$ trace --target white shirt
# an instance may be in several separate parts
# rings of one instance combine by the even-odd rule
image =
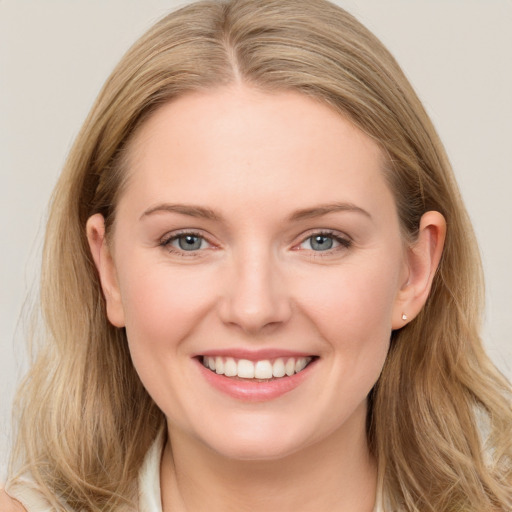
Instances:
[[[139,512],[162,512],[160,481],[160,466],[165,437],[162,432],[157,438],[149,450],[144,460],[139,473],[138,483],[139,487]],[[54,512],[55,509],[48,502],[38,491],[34,482],[28,477],[22,477],[13,482],[8,482],[5,488],[6,492],[21,503],[26,508],[27,512]],[[383,512],[378,500],[373,512]],[[72,512],[70,508],[65,509]]]
[[[162,512],[161,500],[160,477],[160,464],[164,443],[164,435],[159,435],[146,456],[143,465],[139,474],[139,512]],[[380,504],[379,496],[373,512],[382,512],[382,508]]]

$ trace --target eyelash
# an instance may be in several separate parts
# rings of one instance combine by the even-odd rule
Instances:
[[[353,243],[351,239],[336,232],[327,230],[317,231],[312,232],[302,239],[300,243],[295,246],[297,249],[295,250],[308,250],[313,258],[331,256],[339,251],[347,250],[352,247]],[[324,237],[329,238],[338,243],[339,243],[339,246],[332,248],[327,249],[323,251],[316,251],[312,249],[300,249],[300,245],[316,237]]]
[[[301,240],[294,248],[296,250],[306,250],[310,252],[313,257],[325,257],[339,251],[349,249],[353,244],[352,240],[333,231],[324,230],[312,232]],[[198,257],[205,249],[200,249],[188,251],[176,248],[170,245],[181,237],[189,236],[199,238],[211,246],[216,247],[203,235],[196,231],[185,230],[177,233],[173,233],[164,237],[160,240],[159,245],[164,248],[170,253],[185,257]],[[300,249],[300,246],[315,237],[323,237],[331,239],[339,244],[339,246],[321,251],[316,251],[312,249]]]
[[[195,231],[186,230],[184,231],[170,234],[165,236],[160,240],[159,245],[164,248],[170,253],[180,256],[187,257],[198,257],[203,250],[197,249],[199,250],[188,251],[181,249],[176,248],[171,245],[173,241],[175,241],[182,237],[190,236],[198,238],[204,241],[211,246],[215,247],[205,236],[200,233]]]

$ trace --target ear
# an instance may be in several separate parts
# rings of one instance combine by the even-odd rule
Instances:
[[[102,214],[95,214],[88,219],[86,226],[87,237],[92,256],[99,274],[101,285],[106,301],[108,319],[115,327],[124,327],[125,323],[124,318],[124,314],[114,261],[110,250],[105,238],[105,223]]]
[[[419,231],[416,241],[406,249],[406,276],[396,298],[393,312],[392,329],[399,329],[416,317],[423,307],[429,295],[434,277],[442,255],[446,233],[446,222],[442,214],[436,211],[429,211],[422,216],[420,223]]]

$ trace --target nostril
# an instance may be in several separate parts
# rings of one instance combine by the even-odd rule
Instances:
[[[226,280],[224,280],[222,294],[219,303],[220,318],[227,325],[236,326],[244,332],[253,334],[274,329],[288,321],[291,315],[291,309],[287,292],[287,288],[281,277],[277,264],[268,253],[268,243],[257,247],[253,245],[243,247],[243,253],[237,254]]]
[[[290,315],[283,308],[270,303],[256,307],[244,307],[239,304],[231,304],[224,308],[224,312],[221,316],[224,323],[236,326],[245,332],[254,334],[264,330],[267,331],[277,328],[288,320]]]

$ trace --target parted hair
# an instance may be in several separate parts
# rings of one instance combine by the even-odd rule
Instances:
[[[16,474],[28,472],[56,510],[112,511],[136,509],[137,474],[147,450],[166,420],[142,385],[130,360],[125,331],[109,324],[98,276],[88,247],[85,226],[90,215],[103,213],[109,235],[126,174],[126,151],[135,132],[160,106],[190,91],[200,91],[240,82],[264,91],[295,90],[329,105],[379,144],[386,160],[383,171],[395,199],[405,243],[414,242],[422,214],[433,209],[445,216],[448,228],[444,251],[429,298],[421,313],[404,328],[392,332],[390,349],[383,371],[369,398],[367,433],[371,450],[376,457],[385,510],[419,512],[512,510],[512,421],[510,385],[485,355],[480,337],[483,297],[482,271],[476,241],[445,151],[427,114],[397,63],[376,37],[347,12],[325,0],[208,0],[190,4],[160,20],[127,52],[104,85],[71,150],[52,197],[43,255],[39,324],[33,329],[36,351],[31,368],[20,389],[17,401],[17,437],[11,461],[12,485],[16,485]]]

